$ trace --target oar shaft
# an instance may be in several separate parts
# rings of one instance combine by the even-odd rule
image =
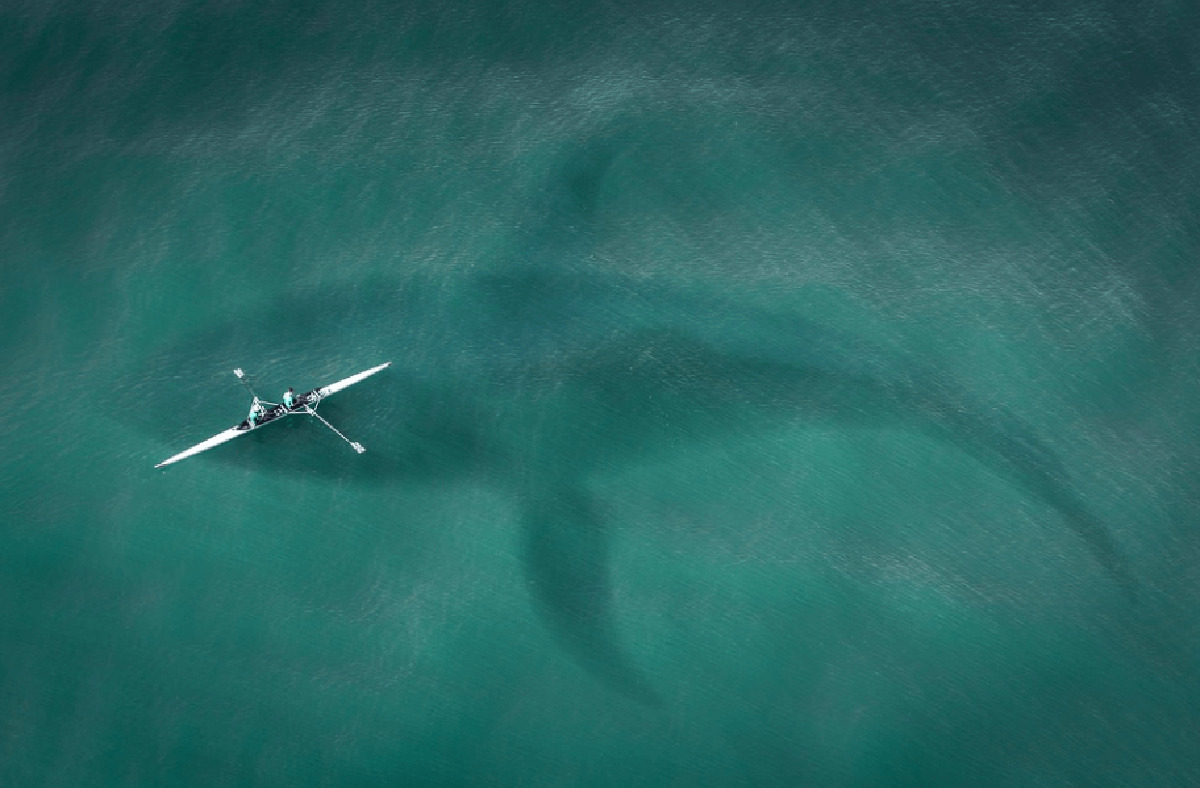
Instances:
[[[354,449],[358,453],[362,454],[365,450],[360,444],[349,439],[336,428],[321,416],[313,409],[305,404],[305,409],[309,415],[313,416],[320,421]]]
[[[245,374],[241,368],[238,368],[233,371],[243,385],[244,385],[254,398],[258,399],[258,396],[245,378]]]

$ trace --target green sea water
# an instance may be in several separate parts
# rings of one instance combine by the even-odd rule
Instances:
[[[0,786],[414,785],[1189,786],[1200,784],[1200,361],[1198,8],[1191,2],[584,3],[31,3],[0,3]],[[368,448],[360,457],[317,422],[292,418],[162,471],[153,464],[245,418],[250,399],[230,371],[242,366],[263,398],[309,389],[386,361],[393,367],[321,406],[330,423]]]

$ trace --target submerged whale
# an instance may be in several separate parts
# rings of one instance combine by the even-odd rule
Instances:
[[[401,273],[315,292],[284,294],[265,308],[166,342],[161,350],[128,376],[140,385],[117,395],[138,400],[139,427],[172,446],[180,424],[203,424],[212,412],[203,396],[182,400],[174,376],[207,370],[213,382],[239,363],[270,377],[277,367],[312,369],[312,375],[334,375],[388,358],[395,363],[371,390],[392,409],[394,436],[371,435],[365,457],[308,463],[305,469],[380,484],[445,484],[482,480],[506,489],[521,513],[524,571],[541,617],[561,647],[609,687],[650,703],[655,689],[623,652],[616,634],[608,554],[611,533],[600,502],[589,491],[589,479],[699,439],[712,441],[795,422],[914,430],[967,455],[1054,511],[1114,582],[1132,595],[1136,584],[1115,537],[1075,490],[1063,463],[1044,439],[1003,403],[982,401],[934,364],[893,347],[883,347],[796,315],[747,306],[736,298],[700,293],[601,270],[587,259],[588,227],[613,148],[601,146],[567,161],[542,226],[524,232],[508,257],[482,274]],[[253,464],[268,472],[286,472],[283,463],[262,464],[260,454],[235,444],[193,461]],[[373,337],[370,348],[353,344],[362,337]],[[281,345],[278,327],[293,327]]]
[[[340,292],[290,297],[253,320],[217,326],[165,349],[141,374],[142,380],[167,377],[179,357],[221,373],[233,363],[279,353],[268,326],[299,317],[309,329],[290,349],[298,358],[336,359],[339,333],[374,333],[380,344],[350,366],[382,353],[396,362],[376,383],[373,395],[392,403],[396,435],[372,435],[370,458],[307,464],[307,471],[343,475],[374,483],[447,484],[478,480],[505,487],[521,511],[524,570],[542,618],[561,645],[592,673],[620,692],[651,702],[654,690],[622,653],[616,633],[609,580],[609,533],[600,502],[588,491],[590,478],[699,439],[711,441],[793,423],[914,430],[953,447],[1052,509],[1114,581],[1130,592],[1135,583],[1115,539],[1071,486],[1067,470],[1045,441],[1001,404],[972,401],[964,387],[906,357],[797,317],[742,310],[739,339],[722,342],[719,331],[685,324],[684,315],[730,314],[733,308],[630,283],[526,271],[517,275],[480,278],[457,288],[438,288],[432,283],[347,288]],[[143,383],[138,390],[144,428],[163,434],[181,424],[202,424],[211,409],[199,401],[181,409],[176,385],[155,394]],[[261,463],[261,454],[232,447],[200,461]],[[475,302],[462,321],[445,319],[469,297]],[[620,310],[633,294],[636,308],[626,317]],[[272,463],[261,467],[277,472],[288,466]],[[602,325],[589,317],[610,315]],[[646,302],[658,306],[646,317]]]

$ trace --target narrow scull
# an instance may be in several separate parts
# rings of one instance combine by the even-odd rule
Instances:
[[[361,444],[350,440],[316,412],[316,408],[323,399],[371,376],[390,366],[388,362],[295,397],[292,407],[260,400],[247,383],[241,368],[233,371],[263,408],[258,419],[253,423],[248,419],[228,429],[157,464],[155,468],[163,467],[217,446],[288,415],[305,414],[313,416],[333,431],[360,454],[365,451]]]

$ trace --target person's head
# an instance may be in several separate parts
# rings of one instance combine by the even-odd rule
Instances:
[[[288,393],[292,393],[294,388],[290,387],[287,389]]]

